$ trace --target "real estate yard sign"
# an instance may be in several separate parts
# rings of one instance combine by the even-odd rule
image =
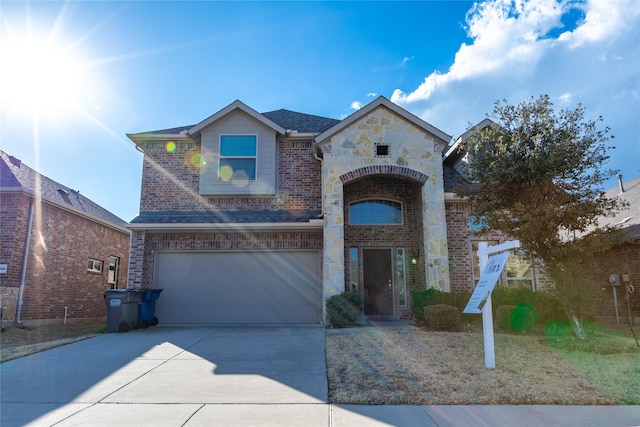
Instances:
[[[472,295],[463,312],[480,314],[498,280],[507,261],[510,252],[503,252],[489,257],[488,261],[481,274],[480,279]]]
[[[463,313],[482,313],[484,346],[485,356],[485,366],[492,369],[495,368],[495,354],[493,328],[491,293],[507,261],[509,254],[508,252],[498,253],[520,247],[520,242],[516,240],[502,243],[502,244],[489,247],[486,242],[479,242],[477,252],[479,259],[481,273],[481,277]],[[495,255],[489,258],[489,254],[500,253]]]

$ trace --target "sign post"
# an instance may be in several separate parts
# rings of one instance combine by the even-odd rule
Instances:
[[[493,326],[491,293],[503,270],[509,256],[509,252],[503,252],[507,250],[520,247],[520,241],[510,241],[489,248],[486,242],[480,242],[478,246],[478,255],[480,263],[481,277],[467,305],[463,311],[465,313],[482,313],[483,321],[483,329],[485,360],[485,366],[491,369],[495,369],[495,352]],[[496,255],[488,256],[498,252],[502,252]]]

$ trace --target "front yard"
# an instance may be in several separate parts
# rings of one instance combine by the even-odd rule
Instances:
[[[390,330],[370,328],[351,328],[331,331],[326,336],[326,350],[329,385],[329,400],[334,403],[369,404],[553,404],[579,405],[640,404],[640,351],[630,333],[620,333],[592,329],[588,342],[580,342],[571,336],[565,327],[533,335],[495,334],[496,369],[486,369],[484,363],[483,336],[481,332],[440,332],[417,328],[413,330]]]

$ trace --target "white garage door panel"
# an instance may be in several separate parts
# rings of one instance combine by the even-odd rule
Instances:
[[[185,252],[158,253],[155,287],[164,289],[156,303],[156,314],[161,323],[320,323],[321,295],[319,256],[317,251],[233,252]]]

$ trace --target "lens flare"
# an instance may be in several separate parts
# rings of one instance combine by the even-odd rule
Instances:
[[[206,160],[204,156],[203,157],[200,153],[196,153],[191,156],[190,161],[191,165],[197,168],[206,165]]]
[[[174,153],[177,147],[176,143],[173,141],[169,141],[165,144],[165,148],[168,153]]]
[[[220,168],[219,173],[219,179],[223,181],[227,181],[231,179],[233,175],[233,170],[230,166],[226,165]]]

